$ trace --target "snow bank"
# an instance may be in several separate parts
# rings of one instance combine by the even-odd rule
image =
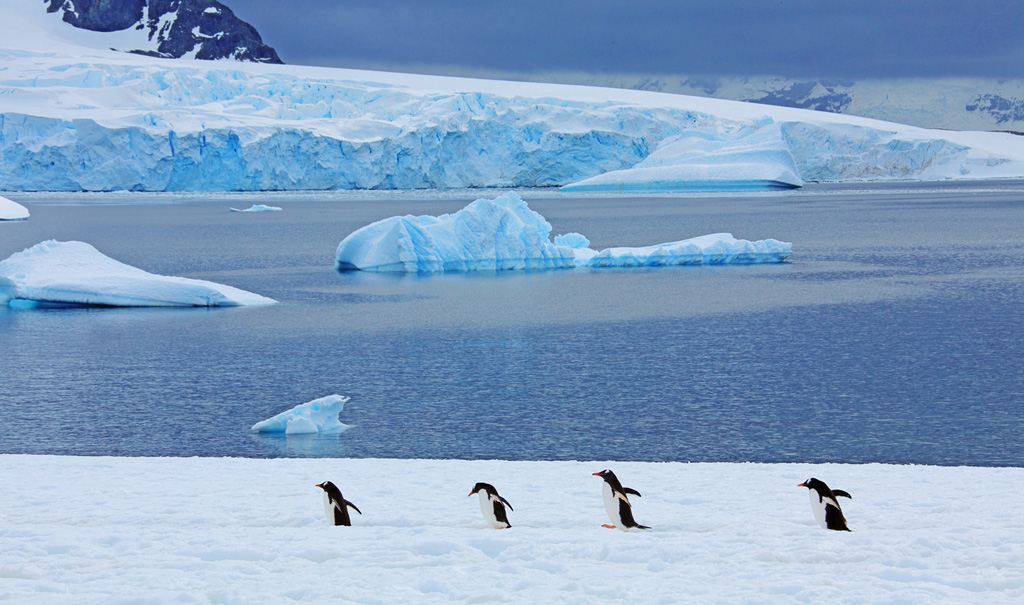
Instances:
[[[233,287],[202,280],[156,275],[111,259],[83,241],[60,242],[48,240],[9,257],[0,263],[0,300],[18,299],[38,302],[112,306],[230,306],[275,304],[274,300]]]
[[[246,209],[242,209],[230,208],[230,212],[273,212],[282,211],[281,207],[270,206],[261,204],[255,204]]]
[[[505,82],[293,66],[163,60],[115,53],[56,40],[53,26],[71,30],[29,3],[0,2],[0,52],[5,68],[0,77],[5,99],[0,114],[0,185],[14,191],[215,191],[555,187],[589,191],[665,191],[794,187],[806,180],[923,180],[1024,176],[1024,139],[1007,134],[954,132],[922,129],[844,115],[642,91]]]
[[[587,237],[577,233],[560,235],[550,242],[551,225],[538,213],[530,209],[517,193],[510,192],[492,199],[478,199],[454,214],[438,216],[415,216],[391,217],[361,228],[345,237],[337,247],[335,265],[339,271],[354,270],[385,272],[434,272],[488,270],[557,269],[577,267],[624,267],[711,264],[733,264],[781,262],[791,255],[791,244],[772,239],[754,242],[739,240],[727,233],[713,234],[681,241],[642,247],[618,247],[598,251],[590,249]]]
[[[342,432],[351,427],[339,422],[339,415],[343,409],[344,404],[351,399],[345,396],[337,395],[332,395],[310,401],[255,424],[250,429],[255,432],[295,434],[330,433]]]
[[[0,196],[0,221],[6,220],[11,221],[27,220],[30,215],[29,211],[23,206],[15,202],[4,197]]]
[[[533,603],[808,602],[1019,603],[1024,601],[1024,516],[1015,505],[1024,486],[1024,469],[893,465],[711,464],[612,462],[539,462],[349,459],[120,458],[1,455],[0,476],[4,477],[4,505],[0,513],[0,601],[21,603],[112,602],[214,602]],[[590,474],[606,468],[644,496],[632,500],[637,520],[654,528],[640,534],[606,529],[600,479]],[[805,489],[796,485],[812,475],[853,495],[841,503],[853,533],[824,531],[815,522]],[[488,527],[469,491],[478,480],[493,484],[513,506],[510,529],[497,531]],[[363,512],[353,527],[328,527],[317,482],[334,481]]]

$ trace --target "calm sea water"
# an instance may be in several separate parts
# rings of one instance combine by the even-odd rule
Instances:
[[[780,265],[403,276],[334,272],[333,252],[341,238],[364,224],[395,214],[434,214],[458,210],[473,196],[310,196],[17,198],[33,212],[28,223],[0,223],[0,259],[45,239],[84,240],[116,259],[152,272],[215,280],[279,299],[280,305],[263,308],[205,309],[0,309],[0,453],[145,456],[376,457],[805,462],[880,462],[1022,466],[1024,450],[1024,182],[917,186],[809,187],[800,192],[760,196],[583,198],[524,191],[524,198],[553,224],[555,233],[579,231],[597,247],[651,244],[725,230],[745,239],[777,238],[795,244],[791,261]],[[338,436],[267,436],[250,433],[250,425],[304,402],[333,393],[352,396],[340,419],[354,428]],[[227,210],[256,202],[282,206],[281,213],[239,214]]]

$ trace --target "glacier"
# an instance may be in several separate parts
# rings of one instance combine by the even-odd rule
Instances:
[[[305,434],[326,433],[340,433],[351,427],[339,422],[339,415],[351,397],[334,394],[307,402],[265,420],[256,423],[251,427],[251,431],[265,433]]]
[[[0,303],[12,304],[17,301],[98,306],[127,306],[131,307],[180,306],[204,307],[223,306],[265,305],[277,303],[272,299],[229,286],[203,280],[153,274],[107,257],[87,243],[76,241],[62,242],[47,240],[0,261]]]
[[[30,214],[27,208],[7,198],[0,196],[0,221],[16,221],[27,220]]]
[[[1024,175],[1024,140],[1009,134],[930,130],[832,113],[644,91],[263,64],[160,59],[113,52],[96,41],[63,39],[53,32],[53,19],[21,1],[0,4],[0,96],[0,191],[204,191],[387,190],[564,187],[566,191],[661,192],[795,188],[808,181],[850,181],[1015,178]]]
[[[335,266],[338,271],[356,270],[380,272],[414,272],[418,273],[511,270],[522,270],[685,265],[771,263],[782,262],[791,255],[792,244],[772,239],[753,242],[737,239],[727,233],[711,234],[680,241],[641,247],[615,247],[598,251],[589,248],[589,240],[580,233],[569,233],[550,238],[552,227],[544,217],[535,211],[515,192],[509,192],[492,199],[477,199],[456,213],[437,216],[399,216],[386,218],[356,230],[343,239],[336,250]]]

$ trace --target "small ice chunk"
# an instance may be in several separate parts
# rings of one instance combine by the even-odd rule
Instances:
[[[558,235],[553,240],[555,245],[566,246],[575,249],[589,248],[590,243],[589,239],[579,233],[571,232],[570,233]]]
[[[255,204],[246,209],[239,209],[231,207],[230,210],[232,212],[273,212],[282,211],[282,207],[277,207],[260,204]]]
[[[250,429],[255,432],[295,434],[338,433],[351,428],[339,421],[339,415],[349,397],[335,394],[307,402],[255,424]]]

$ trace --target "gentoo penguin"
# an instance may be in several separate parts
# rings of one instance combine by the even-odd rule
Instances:
[[[605,507],[612,524],[603,524],[608,528],[618,528],[623,531],[628,531],[632,529],[650,529],[650,527],[638,524],[634,519],[628,497],[628,493],[641,497],[640,493],[634,489],[622,487],[620,482],[612,471],[607,469],[592,475],[604,478],[603,495]]]
[[[328,522],[336,526],[352,526],[350,515],[347,509],[350,507],[360,514],[361,512],[352,502],[345,500],[338,487],[328,480],[315,486],[324,490],[324,502],[325,510]]]
[[[815,478],[811,478],[798,485],[808,488],[813,513],[818,524],[823,528],[840,531],[850,531],[845,518],[837,501],[837,497],[853,498],[848,492],[841,490],[832,490],[822,481]]]
[[[477,482],[468,496],[478,493],[480,506],[483,516],[490,526],[496,529],[505,529],[510,527],[505,508],[507,506],[509,510],[514,510],[510,504],[502,497],[499,495],[494,487],[487,483]]]

